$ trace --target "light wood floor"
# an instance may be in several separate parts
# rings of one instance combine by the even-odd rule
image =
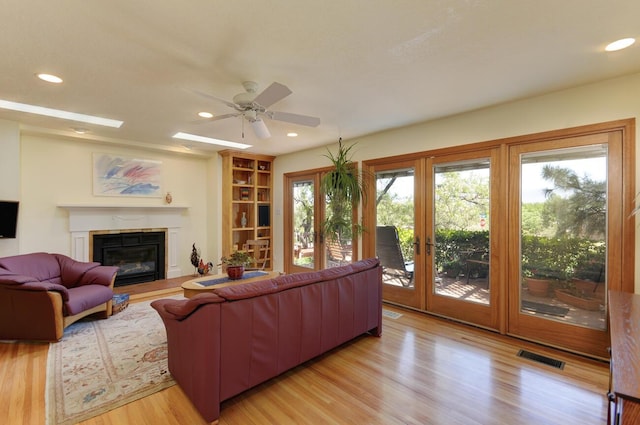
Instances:
[[[219,425],[284,424],[444,424],[450,425],[497,424],[606,424],[606,394],[608,383],[608,365],[603,363],[411,311],[385,305],[383,309],[403,314],[398,319],[384,317],[382,338],[364,336],[223,403]],[[0,343],[0,404],[4,413],[0,419],[3,424],[45,424],[44,386],[48,343]],[[82,423],[87,424],[205,424],[177,385]],[[520,348],[567,362],[563,370],[517,357]],[[145,284],[144,290],[161,289],[169,292],[184,279]],[[132,293],[132,287],[117,290]]]

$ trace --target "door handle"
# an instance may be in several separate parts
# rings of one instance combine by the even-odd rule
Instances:
[[[414,245],[415,249],[415,255],[419,255],[420,253],[420,239],[419,237],[415,237],[413,245]]]
[[[431,238],[429,237],[427,237],[426,245],[427,255],[431,255],[431,246],[435,246],[435,244],[431,243]]]

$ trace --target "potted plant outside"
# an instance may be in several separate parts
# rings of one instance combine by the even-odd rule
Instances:
[[[560,301],[580,309],[592,311],[600,311],[600,306],[603,302],[602,300],[594,298],[576,290],[572,283],[568,287],[555,289],[555,296]]]
[[[244,251],[234,251],[230,256],[221,258],[221,263],[226,269],[227,274],[230,280],[237,280],[242,278],[244,272],[244,268],[249,265],[253,263],[254,259],[248,252]]]

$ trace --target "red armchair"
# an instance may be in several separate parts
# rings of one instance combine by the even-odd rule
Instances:
[[[0,258],[0,339],[57,341],[62,338],[65,327],[90,314],[104,319],[111,315],[112,309],[113,286],[118,268],[113,266],[104,266],[94,262],[79,262],[60,254],[49,254],[43,252]]]

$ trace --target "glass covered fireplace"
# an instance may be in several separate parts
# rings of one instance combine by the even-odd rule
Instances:
[[[120,286],[157,280],[165,278],[165,232],[131,232],[127,233],[107,234],[93,234],[93,261],[99,262],[104,265],[113,265],[119,268],[116,277],[115,286]]]

